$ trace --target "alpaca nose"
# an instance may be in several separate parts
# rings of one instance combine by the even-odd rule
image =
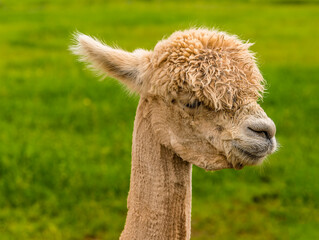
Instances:
[[[269,118],[264,118],[266,119],[259,119],[250,123],[247,127],[247,134],[261,137],[269,140],[273,138],[275,135],[276,131],[276,127],[273,121]]]

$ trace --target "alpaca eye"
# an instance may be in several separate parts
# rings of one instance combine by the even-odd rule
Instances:
[[[197,100],[196,100],[192,103],[187,103],[185,106],[192,109],[199,107],[201,104],[201,102]]]

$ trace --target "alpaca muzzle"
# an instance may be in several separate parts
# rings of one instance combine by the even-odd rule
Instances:
[[[253,165],[258,164],[270,154],[276,151],[277,147],[277,144],[275,136],[276,132],[276,127],[273,121],[270,118],[266,117],[264,118],[251,118],[242,125],[241,134],[239,138],[233,140],[232,144],[234,155],[238,158],[240,163],[244,163],[244,165]]]

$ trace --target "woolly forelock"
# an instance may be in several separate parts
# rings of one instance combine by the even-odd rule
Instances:
[[[190,99],[196,99],[215,110],[235,109],[242,105],[255,101],[262,97],[264,86],[264,80],[255,62],[254,54],[247,49],[253,44],[239,40],[236,36],[227,34],[216,30],[200,29],[192,29],[184,31],[179,31],[172,34],[168,39],[160,41],[155,47],[151,60],[153,71],[150,81],[149,93],[164,96],[178,96],[184,93],[189,94]]]

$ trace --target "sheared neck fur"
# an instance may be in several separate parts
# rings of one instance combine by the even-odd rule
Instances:
[[[132,153],[132,159],[130,189],[127,204],[128,210],[125,227],[120,238],[122,240],[135,240],[176,239],[183,240],[190,239],[191,219],[191,175],[192,165],[184,161],[170,150],[159,143],[157,137],[154,135],[151,124],[151,111],[148,110],[148,100],[141,98],[137,111],[134,127]]]

